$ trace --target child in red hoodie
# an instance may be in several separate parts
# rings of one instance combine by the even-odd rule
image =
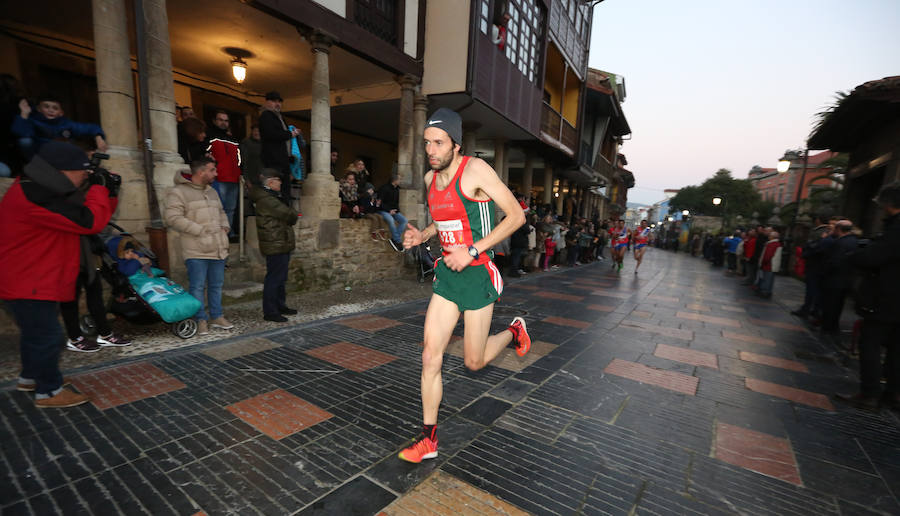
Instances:
[[[543,271],[549,271],[549,264],[552,257],[554,256],[556,244],[553,240],[549,235],[545,240],[545,255],[543,263]]]

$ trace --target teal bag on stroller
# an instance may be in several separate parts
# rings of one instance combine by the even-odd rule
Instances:
[[[139,271],[128,277],[129,281],[136,293],[154,309],[165,322],[172,323],[191,318],[202,308],[202,303],[187,292],[179,285],[164,276],[164,271],[153,267],[154,278],[147,276],[143,271]]]

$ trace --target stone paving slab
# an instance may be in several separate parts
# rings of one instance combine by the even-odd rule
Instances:
[[[773,300],[761,300],[701,260],[651,249],[637,278],[630,259],[620,275],[601,264],[532,275],[508,284],[508,293],[496,307],[491,331],[502,331],[514,315],[526,318],[535,351],[522,360],[510,348],[494,363],[474,373],[464,366],[461,338],[451,344],[443,364],[444,397],[439,417],[440,457],[419,465],[404,463],[395,456],[420,430],[419,384],[425,300],[219,341],[189,349],[142,356],[102,368],[67,371],[75,386],[95,395],[95,403],[64,410],[37,410],[29,393],[0,391],[0,510],[4,514],[489,514],[900,514],[900,424],[896,413],[866,413],[831,403],[830,393],[855,387],[856,372],[835,360],[834,343],[820,339],[787,313],[803,295],[800,282],[778,277]]]

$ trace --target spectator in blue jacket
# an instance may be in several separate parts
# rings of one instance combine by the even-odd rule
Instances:
[[[742,240],[740,231],[736,231],[733,235],[724,239],[725,250],[727,257],[727,270],[729,274],[735,274],[737,263],[737,253],[738,247]]]
[[[108,147],[105,138],[105,133],[99,125],[91,123],[81,123],[70,120],[64,116],[64,112],[59,101],[51,97],[43,97],[38,102],[35,113],[26,99],[21,99],[19,103],[19,113],[13,121],[11,129],[18,142],[21,151],[28,162],[46,142],[53,140],[93,139],[98,152],[106,152]]]

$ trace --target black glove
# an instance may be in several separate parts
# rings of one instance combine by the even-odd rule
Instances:
[[[108,177],[106,186],[109,191],[109,197],[113,198],[117,197],[119,192],[122,181],[122,179],[120,175],[113,173],[108,173]]]
[[[98,167],[89,176],[89,183],[92,185],[98,185],[106,187],[109,193],[109,197],[117,197],[121,182],[121,176],[114,174],[103,168]]]
[[[94,185],[106,186],[109,182],[109,172],[105,169],[101,168],[97,168],[89,174],[88,179],[89,184]]]

